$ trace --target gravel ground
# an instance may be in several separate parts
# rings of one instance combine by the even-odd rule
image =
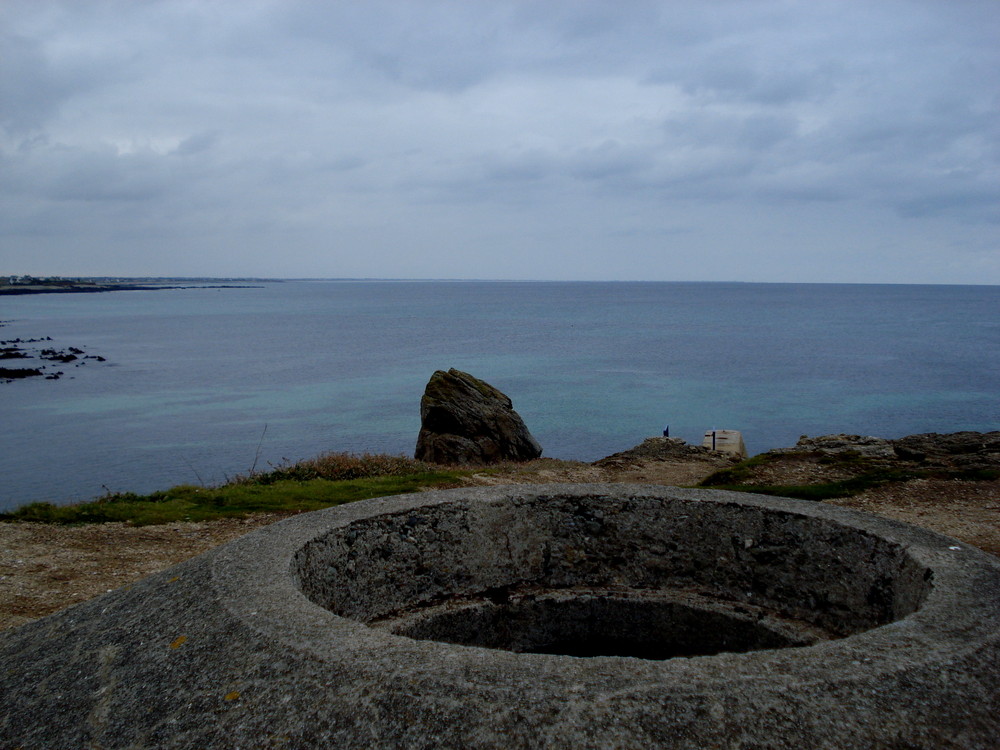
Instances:
[[[33,523],[0,523],[0,629],[14,627],[119,587],[128,585],[162,569],[243,535],[255,528],[279,520],[281,516],[264,514],[247,518],[195,523],[174,523],[156,526],[134,527],[119,523],[67,526]]]
[[[953,537],[1000,557],[1000,481],[975,481],[917,479],[871,490],[854,497],[830,501],[834,504],[866,511],[934,530]]]

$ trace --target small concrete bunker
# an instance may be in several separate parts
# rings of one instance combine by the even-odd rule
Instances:
[[[398,514],[385,514],[354,522],[311,541],[294,557],[301,587],[307,598],[338,615],[411,638],[515,651],[586,656],[626,656],[655,660],[808,645],[861,632],[915,612],[930,588],[931,571],[909,556],[905,548],[876,535],[826,519],[729,502],[688,502],[680,499],[637,495],[591,497],[557,491],[524,496],[515,491],[501,503],[446,502]]]
[[[19,629],[1,647],[6,669],[0,680],[5,702],[0,736],[14,746],[205,747],[995,748],[1000,734],[1000,560],[948,538],[917,528],[822,504],[716,491],[622,485],[538,485],[451,490],[360,502],[278,523],[123,590]]]

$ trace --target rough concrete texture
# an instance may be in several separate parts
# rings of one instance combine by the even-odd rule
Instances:
[[[740,431],[727,429],[719,430],[712,429],[705,432],[703,439],[702,446],[711,450],[734,455],[740,458],[747,458],[748,455],[742,435]]]
[[[47,748],[583,747],[622,748],[996,748],[1000,734],[1000,560],[929,531],[821,504],[715,491],[627,485],[541,485],[452,490],[366,501],[297,517],[266,528],[134,585],[12,631],[2,644],[0,747]]]

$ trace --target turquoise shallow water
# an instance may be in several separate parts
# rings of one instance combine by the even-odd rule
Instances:
[[[194,289],[0,298],[1,339],[51,336],[56,347],[78,346],[109,361],[64,369],[73,379],[25,381],[0,385],[5,426],[0,465],[4,477],[0,508],[35,500],[65,501],[93,497],[105,491],[149,491],[179,483],[216,482],[251,468],[260,442],[258,467],[332,450],[411,453],[419,426],[419,397],[433,370],[457,366],[505,390],[549,456],[591,460],[631,446],[670,423],[672,434],[696,443],[710,427],[741,429],[751,453],[793,444],[799,435],[850,432],[894,437],[915,432],[1000,429],[1000,287],[663,283],[353,282],[284,282],[253,289]]]

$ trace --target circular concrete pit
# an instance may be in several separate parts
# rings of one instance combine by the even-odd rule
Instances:
[[[452,490],[368,501],[303,516],[266,528],[136,585],[19,629],[3,645],[5,711],[0,735],[26,747],[345,747],[996,748],[1000,734],[1000,560],[925,530],[821,504],[715,491],[620,485],[549,485]]]
[[[744,503],[698,503],[639,496],[593,498],[557,492],[485,504],[445,503],[400,514],[381,514],[340,527],[307,543],[294,558],[300,585],[307,598],[334,613],[389,632],[413,638],[522,652],[657,659],[808,645],[857,633],[913,613],[929,591],[932,572],[912,559],[901,546],[866,531],[819,518],[748,506]]]

